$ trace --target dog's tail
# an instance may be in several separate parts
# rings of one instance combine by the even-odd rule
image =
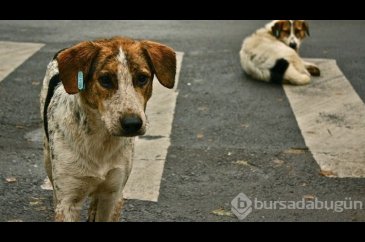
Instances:
[[[264,55],[256,55],[252,53],[247,52],[243,47],[240,52],[240,57],[241,65],[244,71],[255,79],[270,82],[279,83],[283,83],[285,73],[289,66],[289,62],[283,58],[279,59],[275,62],[274,67],[270,62],[268,57]]]
[[[270,81],[274,83],[279,83],[279,84],[283,83],[285,73],[289,66],[289,62],[286,59],[282,58],[280,59],[278,59],[275,64],[270,70]]]

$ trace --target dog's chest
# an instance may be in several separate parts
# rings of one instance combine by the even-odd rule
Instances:
[[[66,139],[59,139],[56,134],[52,142],[53,149],[51,149],[52,162],[54,166],[56,166],[58,171],[64,171],[77,177],[93,177],[99,180],[104,180],[110,171],[115,169],[119,169],[124,172],[130,169],[133,155],[133,143],[134,139],[130,138],[118,138],[120,140],[108,141],[94,137],[93,139],[78,139],[69,145],[68,146],[69,141]]]
[[[53,165],[57,166],[57,170],[62,171],[66,171],[76,176],[86,176],[104,179],[108,172],[116,168],[124,170],[129,168],[133,153],[134,138],[124,137],[115,137],[110,135],[103,127],[101,123],[93,122],[93,117],[85,115],[76,102],[75,97],[66,95],[59,90],[56,90],[54,97],[50,105],[49,111],[49,117],[50,149]]]

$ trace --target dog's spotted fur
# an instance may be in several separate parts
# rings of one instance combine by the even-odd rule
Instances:
[[[287,82],[294,85],[304,85],[310,83],[310,76],[320,76],[320,69],[314,64],[303,61],[300,57],[298,53],[302,40],[309,35],[309,27],[306,21],[302,20],[274,20],[245,39],[243,42],[240,54],[241,65],[245,72],[254,78],[259,80],[276,82],[278,83]]]
[[[83,202],[90,195],[92,199],[89,211],[89,221],[118,221],[122,206],[122,192],[132,168],[134,136],[145,134],[147,121],[145,113],[146,104],[152,93],[152,79],[155,74],[161,84],[168,88],[173,88],[176,70],[176,61],[175,52],[167,46],[152,41],[137,41],[122,37],[81,43],[59,52],[48,66],[44,80],[40,98],[42,117],[45,125],[44,150],[45,167],[54,189],[55,221],[78,221]],[[83,72],[86,84],[86,90],[79,92],[77,85],[77,74],[79,70]]]

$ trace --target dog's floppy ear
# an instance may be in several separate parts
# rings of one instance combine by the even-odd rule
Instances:
[[[279,38],[282,30],[283,26],[284,23],[281,21],[279,21],[275,23],[272,27],[272,34],[277,38]]]
[[[75,94],[79,92],[78,85],[78,75],[80,76],[79,72],[83,72],[82,73],[83,78],[87,78],[89,73],[92,61],[96,56],[98,52],[99,48],[97,45],[92,42],[82,42],[74,46],[64,50],[59,53],[56,58],[58,63],[59,75],[65,89],[68,94]]]
[[[308,36],[310,36],[309,27],[308,23],[305,21],[302,22],[303,29],[307,35]]]
[[[174,87],[176,71],[176,55],[173,49],[169,47],[156,42],[148,41],[141,41],[142,45],[144,49],[145,49],[150,60],[157,78],[162,85],[170,89]]]
[[[307,36],[310,36],[309,30],[309,26],[307,22],[304,20],[294,20],[293,25],[294,23],[294,28],[297,32],[298,29],[300,31],[299,35],[302,39],[303,38]]]

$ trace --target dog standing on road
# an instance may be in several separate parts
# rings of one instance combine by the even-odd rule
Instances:
[[[174,50],[167,46],[151,41],[137,41],[121,37],[116,38],[84,42],[58,52],[48,66],[44,80],[40,98],[41,110],[45,133],[44,142],[44,158],[47,174],[54,188],[55,221],[78,221],[83,203],[87,197],[91,196],[88,221],[119,221],[123,201],[122,192],[131,171],[134,142],[134,136],[143,135],[146,130],[146,118],[145,111],[147,102],[152,94],[152,81],[155,74],[161,84],[168,88],[173,88],[176,74],[176,56]]]
[[[305,85],[310,83],[310,76],[320,76],[320,69],[314,64],[306,62],[300,58],[298,53],[302,40],[309,35],[309,28],[307,22],[303,20],[274,20],[244,40],[242,46],[240,53],[240,59],[242,67],[247,74],[258,80],[269,81],[279,83],[289,83],[295,85]]]

